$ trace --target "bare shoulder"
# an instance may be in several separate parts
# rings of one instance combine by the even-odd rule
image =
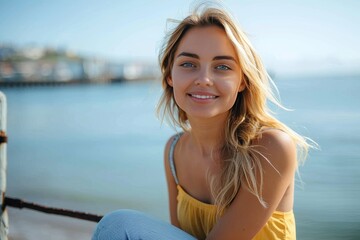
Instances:
[[[253,145],[257,152],[258,152],[262,155],[279,171],[289,169],[293,169],[297,167],[296,148],[295,142],[293,140],[287,133],[278,129],[266,129],[260,134],[258,138],[253,141]]]

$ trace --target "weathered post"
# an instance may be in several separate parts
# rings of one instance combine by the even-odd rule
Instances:
[[[6,129],[7,109],[6,98],[4,94],[0,91],[0,206],[1,204],[0,213],[0,240],[7,240],[9,225],[8,217],[7,213],[6,208],[3,207],[5,194],[6,190],[6,175],[7,161],[6,156],[7,158],[6,151]]]

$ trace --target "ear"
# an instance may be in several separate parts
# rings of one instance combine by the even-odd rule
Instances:
[[[167,82],[172,88],[173,86],[173,82],[171,76],[168,76],[167,78]]]
[[[244,90],[246,86],[245,80],[243,77],[242,80],[239,86],[238,91],[239,93],[243,91]]]

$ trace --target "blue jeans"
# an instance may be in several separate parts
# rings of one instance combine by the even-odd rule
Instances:
[[[118,210],[106,215],[105,215],[97,225],[93,235],[92,240],[197,240],[194,237],[174,226],[166,222],[155,219],[143,213],[133,210]]]

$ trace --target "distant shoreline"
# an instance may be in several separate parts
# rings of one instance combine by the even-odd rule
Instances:
[[[71,81],[67,82],[57,81],[20,81],[4,82],[0,82],[0,87],[19,87],[38,86],[52,86],[71,85],[86,84],[90,84],[89,82],[85,82],[80,80],[76,81]]]
[[[154,78],[149,79],[145,78],[140,78],[142,79],[134,79],[130,80],[126,79],[117,79],[106,82],[94,82],[81,80],[63,81],[12,81],[4,82],[0,81],[0,87],[4,87],[8,88],[15,87],[22,87],[51,86],[58,86],[79,85],[95,85],[119,83],[139,82],[144,81],[152,81],[153,79]]]

